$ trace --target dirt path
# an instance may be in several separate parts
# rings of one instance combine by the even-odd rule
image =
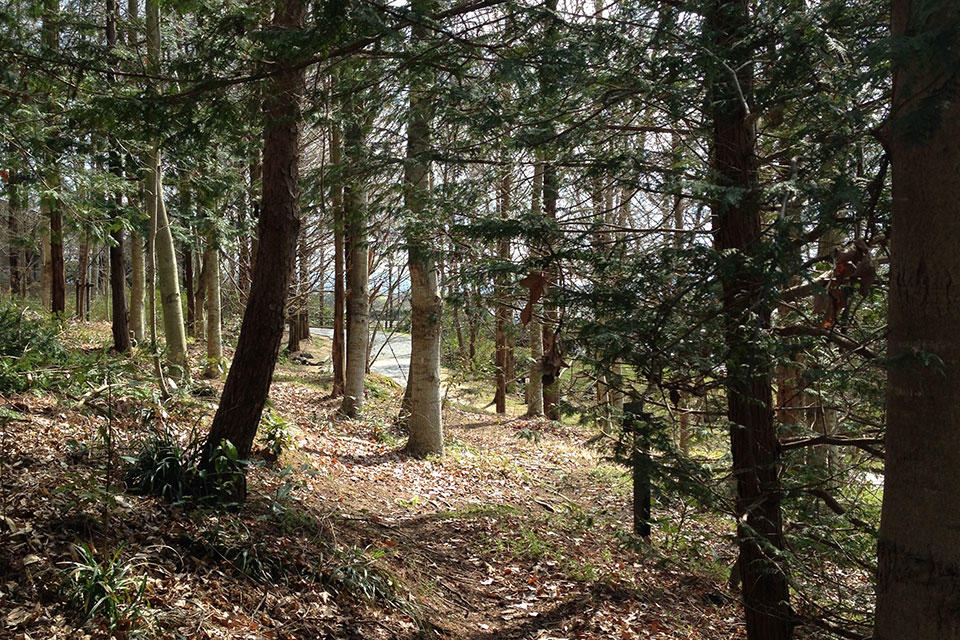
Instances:
[[[599,452],[585,444],[590,435],[580,429],[449,409],[445,414],[448,443],[445,458],[423,461],[408,459],[397,452],[401,441],[385,426],[390,414],[368,416],[366,422],[325,423],[318,429],[304,429],[299,457],[319,471],[307,492],[338,505],[337,527],[356,544],[381,549],[391,569],[413,590],[435,628],[449,637],[482,639],[637,638],[737,638],[737,610],[716,581],[692,576],[652,549],[629,550],[630,491],[622,470],[603,460]],[[280,408],[302,407],[312,401],[291,387],[292,398]],[[315,399],[319,413],[329,409],[323,400]]]
[[[272,464],[257,464],[248,472],[248,501],[238,510],[190,509],[123,492],[122,467],[111,478],[115,488],[105,489],[103,433],[108,423],[127,454],[163,425],[185,437],[209,423],[217,397],[185,396],[160,413],[147,411],[141,388],[149,385],[149,363],[143,362],[144,376],[112,391],[112,409],[100,395],[80,406],[71,398],[27,395],[0,399],[7,416],[0,451],[0,638],[123,638],[98,618],[83,623],[70,601],[64,577],[82,542],[105,564],[115,558],[146,584],[143,605],[155,637],[314,640],[318,638],[438,638],[543,640],[659,638],[720,639],[741,637],[739,608],[709,568],[728,562],[729,545],[717,544],[728,524],[688,519],[686,528],[656,533],[651,547],[628,535],[630,491],[623,472],[586,443],[590,434],[585,429],[450,408],[445,413],[447,445],[443,459],[412,460],[399,453],[404,438],[392,425],[402,388],[373,377],[363,421],[339,419],[324,376],[314,366],[281,365],[270,394],[274,409],[292,425],[297,447]],[[679,561],[684,548],[700,563],[697,572]],[[676,525],[676,516],[659,514]]]

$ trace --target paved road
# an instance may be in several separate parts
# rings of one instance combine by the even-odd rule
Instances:
[[[387,340],[387,335],[382,331],[378,331],[373,343],[372,354],[375,358],[371,366],[371,371],[390,377],[402,385],[406,385],[406,381],[410,366],[411,346],[411,340],[408,335],[394,334]],[[333,339],[333,330],[329,328],[310,328],[311,334],[317,334]]]

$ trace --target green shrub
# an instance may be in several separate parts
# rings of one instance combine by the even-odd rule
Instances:
[[[278,459],[283,453],[294,448],[294,439],[288,422],[280,415],[268,409],[263,415],[259,429],[260,435],[259,441],[266,446],[269,456],[274,460]]]
[[[80,560],[69,563],[66,572],[66,589],[71,602],[81,613],[85,620],[98,615],[108,621],[110,631],[119,630],[130,632],[143,625],[147,608],[144,599],[147,577],[138,578],[133,575],[133,565],[119,561],[122,546],[108,559],[102,563],[97,560],[93,551],[86,545],[74,547]]]
[[[46,387],[56,382],[60,376],[59,372],[47,370],[52,363],[60,364],[66,354],[58,339],[59,329],[54,321],[43,317],[25,308],[18,307],[8,302],[0,303],[0,392],[5,393],[26,391],[34,387]]]
[[[193,473],[193,462],[191,454],[198,449],[198,439],[192,436],[187,445],[183,446],[169,429],[160,429],[143,442],[137,455],[123,458],[130,464],[126,476],[128,488],[137,493],[160,496],[169,502],[176,502],[181,500],[188,494]]]
[[[205,440],[193,431],[184,445],[170,430],[161,429],[142,442],[136,455],[123,457],[129,465],[126,475],[127,487],[135,493],[159,496],[172,503],[191,503],[218,506],[232,506],[244,500],[246,488],[245,477],[246,461],[240,459],[236,447],[225,439],[211,452],[209,464],[202,466],[201,461]]]

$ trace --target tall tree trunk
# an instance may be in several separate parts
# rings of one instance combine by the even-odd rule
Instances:
[[[558,192],[557,166],[550,162],[545,162],[543,172],[543,192],[544,214],[548,219],[556,220],[556,215]],[[551,420],[559,420],[560,375],[551,379],[544,379],[542,383],[543,389],[543,415]],[[548,300],[543,303],[546,321],[543,325],[543,353],[549,353],[557,336],[555,334],[556,328],[559,324],[559,310],[554,302]],[[547,270],[547,287],[554,287],[558,282],[557,274],[552,271]],[[547,372],[541,372],[542,376]]]
[[[960,255],[955,244],[960,232],[960,101],[955,100],[956,72],[960,64],[960,13],[954,0],[893,0],[892,34],[929,48],[893,59],[893,113],[883,133],[892,162],[892,219],[891,223],[886,454],[883,502],[878,544],[879,566],[874,640],[955,640],[960,637],[960,473],[960,334],[956,333],[960,315],[955,286],[960,280]],[[916,122],[923,122],[926,130],[918,132]]]
[[[338,397],[343,395],[345,383],[345,257],[344,236],[343,188],[338,178],[331,186],[331,200],[334,216],[334,300],[332,362],[333,380],[332,397]],[[330,134],[331,138],[330,143],[331,165],[338,168],[341,164],[340,134],[337,126],[332,126]]]
[[[299,328],[301,340],[309,339],[310,335],[310,319],[309,315],[310,303],[310,298],[309,267],[311,260],[310,246],[308,242],[306,225],[302,225],[299,236],[299,248],[298,255],[300,291],[303,300],[299,312]]]
[[[345,131],[345,150],[351,175],[344,189],[344,216],[348,258],[348,277],[346,301],[347,311],[347,334],[344,395],[339,412],[348,417],[356,417],[362,407],[364,398],[364,382],[366,373],[369,326],[368,253],[366,206],[366,196],[362,178],[357,173],[362,160],[364,133],[360,120],[365,118],[357,112],[356,98],[350,96],[347,100],[346,117],[350,120]]]
[[[26,266],[22,248],[19,242],[19,218],[23,215],[25,207],[20,180],[12,175],[7,185],[8,201],[7,234],[9,273],[9,285],[11,296],[25,296],[26,279],[24,271]]]
[[[228,440],[236,447],[241,459],[249,456],[268,394],[283,333],[285,304],[290,280],[293,272],[299,226],[300,97],[304,88],[305,70],[289,61],[281,59],[264,102],[263,196],[260,213],[259,238],[248,304],[245,309],[236,350],[213,422],[204,447],[206,461],[221,441]],[[272,28],[281,32],[300,28],[305,14],[305,0],[278,0]]]
[[[53,314],[65,314],[65,283],[63,241],[63,219],[62,206],[58,198],[52,195],[41,196],[41,212],[49,220],[49,244],[48,253],[49,259],[50,309]],[[59,30],[57,25],[59,18],[59,0],[44,0],[44,6],[42,26],[42,43],[49,56],[56,57],[59,46]],[[48,193],[59,192],[62,186],[57,154],[49,149],[46,155],[45,188]]]
[[[508,358],[507,327],[509,320],[509,313],[506,300],[509,286],[507,275],[503,273],[496,276],[495,339],[495,379],[496,383],[495,400],[496,413],[501,414],[506,414],[506,400],[508,376]],[[510,204],[510,192],[512,183],[510,163],[508,162],[498,184],[499,195],[498,199],[500,219],[505,221],[509,218]],[[510,258],[510,243],[508,237],[504,236],[498,239],[497,250],[497,259],[502,263],[508,262]]]
[[[206,294],[206,364],[203,377],[210,378],[218,378],[222,371],[223,360],[221,330],[221,305],[220,282],[219,249],[215,231],[211,231],[206,241],[203,254],[203,266]]]
[[[87,279],[89,270],[89,247],[87,234],[83,233],[80,239],[80,243],[78,249],[78,263],[75,287],[75,317],[82,320],[86,318],[88,283]]]
[[[131,333],[138,344],[143,344],[145,332],[144,309],[144,301],[146,284],[145,279],[144,239],[135,232],[131,234],[131,247],[130,251],[131,271],[130,306],[130,313],[129,317]]]
[[[748,639],[753,640],[777,640],[791,638],[793,625],[786,571],[774,554],[784,548],[778,461],[778,445],[772,407],[771,360],[763,345],[763,336],[769,329],[771,314],[765,296],[767,274],[755,263],[763,254],[761,231],[761,195],[758,182],[755,121],[748,109],[752,99],[753,74],[749,8],[747,0],[720,0],[708,14],[706,26],[719,51],[727,57],[725,68],[717,70],[713,83],[713,166],[719,186],[729,192],[713,202],[713,232],[715,248],[729,264],[721,269],[727,362],[726,387],[734,477],[736,481],[736,512],[739,565]],[[737,69],[735,78],[726,68]]]
[[[196,321],[195,311],[194,280],[194,253],[191,247],[184,245],[182,255],[183,255],[184,277],[184,287],[186,294],[187,309],[186,324],[186,331],[189,336],[196,337],[195,325]]]
[[[124,235],[121,212],[122,204],[122,193],[118,191],[113,198],[114,202],[111,218],[113,222],[112,229],[110,233],[112,241],[109,251],[112,310],[112,331],[115,350],[120,353],[128,353],[131,349],[131,344],[125,293],[126,273],[124,250]],[[106,37],[108,46],[113,47],[117,44],[117,0],[106,0]],[[114,147],[110,151],[108,162],[111,172],[120,180],[124,176],[120,151]],[[107,78],[112,84],[113,80],[112,74]]]
[[[430,199],[429,187],[432,103],[429,95],[431,80],[428,74],[422,72],[410,87],[407,133],[408,137],[404,181],[404,199],[411,218],[407,225],[408,261],[411,283],[411,360],[407,384],[410,389],[409,413],[407,420],[409,435],[405,450],[411,455],[420,457],[430,454],[440,454],[443,450],[443,437],[440,386],[440,348],[442,309],[435,255],[436,222],[431,215],[429,224],[423,219]],[[431,12],[434,0],[412,0],[411,10],[422,17]],[[412,26],[412,38],[415,46],[427,37],[428,30],[421,19]]]
[[[527,415],[532,417],[544,415],[543,395],[543,387],[541,375],[541,362],[543,355],[543,327],[537,309],[534,307],[529,325],[530,337],[530,356],[529,375],[526,392],[527,410]],[[543,177],[543,165],[539,160],[539,152],[535,162],[532,188],[531,211],[531,217],[534,221],[542,215]]]
[[[175,248],[163,195],[159,147],[155,144],[148,153],[147,164],[147,200],[156,208],[156,253],[157,277],[160,288],[166,346],[167,361],[181,368],[185,377],[190,375],[187,359],[187,349]],[[160,57],[160,14],[158,0],[146,0],[147,51],[149,66],[154,71],[158,69]]]

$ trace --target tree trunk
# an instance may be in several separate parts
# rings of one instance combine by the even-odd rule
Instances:
[[[89,270],[89,248],[88,239],[86,234],[82,234],[78,250],[78,263],[75,287],[75,314],[76,318],[82,320],[86,318],[87,299],[87,278]]]
[[[506,414],[506,400],[508,377],[508,358],[507,327],[509,320],[509,313],[507,305],[507,299],[509,284],[506,273],[496,275],[495,340],[495,368],[496,384],[495,401],[496,413],[501,414]],[[511,170],[508,162],[499,183],[499,199],[500,219],[505,221],[509,218],[510,204]],[[510,260],[510,243],[508,237],[504,236],[498,239],[497,252],[498,261],[505,263]]]
[[[156,266],[166,345],[166,357],[168,362],[181,368],[185,376],[189,377],[186,338],[183,320],[183,313],[175,248],[163,195],[159,150],[155,147],[148,154],[148,182],[147,199],[154,204],[157,223],[156,230]]]
[[[356,417],[363,405],[365,372],[366,374],[369,324],[368,253],[366,207],[366,196],[361,177],[356,175],[357,168],[361,165],[364,137],[363,128],[359,122],[362,116],[349,107],[347,117],[353,120],[347,126],[345,134],[346,154],[351,175],[344,189],[344,217],[348,256],[348,285],[346,298],[347,314],[347,338],[344,394],[340,412],[347,417]],[[354,103],[356,98],[349,98],[347,103]]]
[[[122,193],[118,191],[114,196],[114,206],[112,212],[113,227],[111,233],[112,242],[109,252],[111,281],[112,319],[112,331],[115,350],[120,353],[128,353],[132,350],[126,302],[126,269],[124,249],[124,231],[121,223]],[[108,46],[113,47],[117,42],[117,15],[118,11],[117,0],[106,0],[106,12],[107,16],[106,35]],[[123,174],[122,160],[118,147],[114,146],[110,152],[108,160],[111,171],[118,180],[122,180]],[[113,80],[112,74],[108,77],[111,84]]]
[[[551,219],[556,219],[556,213],[558,193],[557,167],[553,163],[545,162],[543,172],[544,177],[543,188],[544,215]],[[559,420],[560,375],[551,380],[543,380],[543,407],[544,415],[551,420]],[[555,338],[554,331],[551,327],[557,327],[559,323],[559,311],[555,303],[545,300],[544,307],[546,321],[543,325],[543,350],[546,354],[552,349]],[[557,274],[547,271],[547,286],[552,288],[557,285]]]
[[[760,260],[763,253],[761,233],[761,195],[758,182],[755,120],[748,111],[753,89],[753,71],[749,32],[752,27],[747,0],[721,0],[708,15],[706,26],[729,67],[736,70],[736,78],[721,69],[713,80],[713,166],[719,186],[729,192],[713,202],[713,231],[715,248],[729,264],[721,268],[727,363],[726,387],[734,477],[736,481],[736,515],[740,573],[748,639],[753,640],[778,640],[791,638],[793,625],[786,571],[774,554],[784,548],[778,461],[778,446],[772,408],[771,361],[762,345],[770,324],[770,310],[766,302],[766,274],[750,260]]]
[[[183,253],[184,277],[184,288],[186,292],[187,311],[186,324],[186,330],[189,336],[196,337],[195,325],[196,321],[195,311],[194,280],[194,253],[191,247],[183,246]]]
[[[156,227],[156,252],[157,274],[160,289],[166,344],[167,361],[182,368],[184,376],[190,377],[187,359],[187,350],[175,249],[163,195],[160,162],[159,146],[155,145],[148,151],[147,168],[147,202],[155,207]],[[149,65],[152,70],[157,70],[160,58],[160,16],[158,0],[146,0],[147,49]]]
[[[529,325],[530,337],[530,357],[529,374],[526,391],[527,415],[531,417],[542,416],[544,411],[543,398],[543,387],[541,375],[541,362],[543,355],[543,326],[538,315],[538,310],[534,307]],[[543,177],[543,166],[538,157],[535,163],[532,189],[531,212],[531,218],[535,220],[542,215]]]
[[[333,374],[332,397],[343,396],[345,381],[345,266],[343,194],[342,186],[337,179],[332,186],[331,202],[334,212],[334,310],[333,321],[332,368]],[[330,153],[332,166],[339,167],[341,163],[340,137],[339,132],[335,126],[331,128]]]
[[[435,256],[436,222],[427,227],[422,219],[430,200],[429,183],[431,144],[431,124],[430,77],[425,73],[412,82],[409,95],[408,138],[404,180],[404,201],[412,219],[407,226],[411,303],[411,357],[408,384],[410,391],[409,413],[407,419],[409,435],[405,450],[410,455],[421,457],[431,454],[441,454],[443,450],[443,437],[440,386],[440,356],[442,307]],[[425,15],[431,11],[433,0],[413,0],[411,7],[414,14]],[[425,39],[428,32],[425,21],[415,21],[411,38],[417,42]]]
[[[145,330],[144,312],[145,282],[145,262],[143,238],[134,232],[131,236],[131,247],[130,251],[131,269],[130,310],[130,328],[134,338],[138,344],[142,344],[144,340]]]
[[[290,280],[293,272],[299,226],[300,97],[304,88],[305,70],[282,59],[272,81],[272,90],[266,93],[264,100],[263,196],[260,213],[259,238],[252,278],[249,302],[245,309],[236,350],[213,422],[204,447],[204,457],[209,463],[210,455],[222,441],[229,440],[236,448],[241,459],[249,456],[269,390],[283,333],[285,304]],[[278,0],[273,29],[285,31],[301,27],[306,8],[304,0]]]
[[[203,267],[206,295],[206,364],[203,377],[210,378],[218,378],[222,371],[223,360],[221,330],[221,306],[220,283],[219,250],[218,243],[212,231],[207,239],[203,254]]]
[[[301,340],[309,339],[310,335],[310,321],[309,317],[310,299],[309,267],[311,259],[310,248],[307,240],[306,225],[302,225],[299,236],[299,253],[298,257],[299,269],[300,294],[302,297],[302,301],[299,312],[299,331]]]
[[[43,195],[41,199],[41,212],[49,221],[49,244],[45,268],[49,268],[49,304],[52,313],[62,315],[65,311],[65,284],[63,242],[63,226],[62,205],[55,195]],[[56,57],[59,46],[59,32],[58,28],[59,0],[44,0],[42,24],[42,45],[50,57]],[[47,164],[44,177],[45,189],[48,193],[60,192],[61,187],[61,178],[58,164],[59,160],[52,151],[48,151],[45,158]]]
[[[18,179],[12,175],[7,185],[8,199],[7,237],[8,244],[9,284],[11,296],[25,296],[26,279],[24,271],[26,264],[19,241],[19,217],[23,215],[25,209],[21,185]]]
[[[960,46],[957,5],[951,0],[893,0],[892,29],[895,39],[907,36],[929,48],[893,61],[893,116],[882,132],[892,159],[892,209],[887,359],[888,367],[885,479],[878,545],[879,566],[874,640],[955,640],[960,637],[960,506],[960,334],[956,333],[960,315],[954,285],[960,281],[960,257],[955,243],[960,234],[960,101],[943,97],[954,93]],[[927,129],[918,133],[916,123],[922,121]]]

